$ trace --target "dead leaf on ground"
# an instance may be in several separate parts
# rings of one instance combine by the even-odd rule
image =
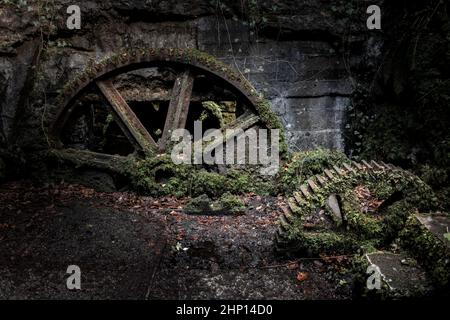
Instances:
[[[300,272],[296,275],[298,276],[296,277],[299,282],[303,282],[304,281],[308,278],[308,274],[305,272]]]

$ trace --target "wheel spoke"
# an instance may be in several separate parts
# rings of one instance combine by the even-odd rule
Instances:
[[[50,154],[55,156],[58,159],[66,161],[71,163],[79,167],[85,166],[89,167],[93,167],[104,170],[116,172],[123,172],[129,158],[123,156],[111,155],[84,150],[68,148],[69,149],[55,149],[51,150]]]
[[[168,111],[165,122],[163,134],[158,142],[159,151],[166,151],[173,130],[180,128],[185,128],[186,121],[189,109],[189,107],[192,91],[194,79],[193,75],[189,69],[176,78],[172,91]]]
[[[247,112],[221,129],[223,135],[223,139],[217,139],[205,145],[204,141],[210,141],[211,136],[207,135],[195,143],[200,145],[193,150],[202,150],[200,147],[203,147],[203,151],[205,153],[210,152],[221,144],[225,143],[229,140],[237,136],[244,131],[251,127],[255,124],[260,120],[259,116],[250,112]]]
[[[132,142],[135,146],[136,142],[140,148],[144,151],[154,150],[157,146],[157,144],[139,120],[135,114],[114,86],[110,80],[96,80],[97,85],[105,97],[109,102],[114,111],[115,115],[119,118],[117,122],[128,137],[132,136]]]

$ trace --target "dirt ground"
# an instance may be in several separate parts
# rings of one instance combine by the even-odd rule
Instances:
[[[304,259],[291,261],[275,256],[273,249],[273,240],[282,199],[249,195],[243,198],[248,207],[244,215],[234,216],[186,215],[182,210],[185,199],[141,197],[130,193],[101,193],[83,187],[65,184],[40,187],[24,181],[0,185],[0,298],[5,299],[346,299],[351,297],[351,277],[344,272],[347,261],[343,260]],[[78,265],[81,270],[81,290],[68,290],[66,286],[68,265]]]

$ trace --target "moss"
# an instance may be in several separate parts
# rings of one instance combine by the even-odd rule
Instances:
[[[245,210],[245,205],[243,201],[238,197],[228,192],[222,195],[218,201],[217,201],[213,204],[213,208],[222,212],[226,214],[240,214],[244,212]]]
[[[236,168],[228,170],[226,174],[208,171],[200,166],[184,165],[185,164],[175,165],[169,155],[161,155],[156,157],[150,156],[142,160],[130,160],[129,164],[126,171],[130,179],[135,190],[143,194],[148,194],[153,196],[168,195],[173,195],[177,197],[191,196],[194,197],[205,194],[213,198],[218,198],[223,194],[227,192],[235,194],[257,193],[263,195],[276,194],[276,188],[272,182],[265,180],[249,169],[240,169]]]
[[[414,207],[408,202],[404,200],[395,203],[388,207],[383,214],[384,218],[381,232],[386,243],[393,240],[397,237],[399,233],[405,226],[407,220],[409,216],[413,214],[415,211]]]
[[[107,117],[102,129],[103,136],[105,136],[108,130],[109,126],[110,126],[114,119],[113,115],[110,113],[108,113]]]
[[[207,194],[211,196],[216,197],[222,193],[227,183],[227,178],[224,176],[214,172],[209,172],[203,169],[201,169],[192,173],[191,178],[191,185],[190,192],[193,196],[201,194]]]
[[[352,189],[347,191],[342,202],[342,210],[346,224],[348,229],[355,234],[358,238],[365,239],[374,239],[379,238],[382,234],[382,226],[376,218],[364,213],[362,213],[359,207],[359,203]]]
[[[256,194],[266,196],[271,195],[275,195],[279,192],[276,184],[274,184],[270,177],[262,177],[256,172],[250,169],[231,169],[226,173],[227,180],[226,189],[235,194],[255,193]]]
[[[403,227],[407,218],[418,209],[429,209],[435,207],[434,197],[431,189],[422,182],[418,177],[412,176],[409,173],[399,170],[380,172],[375,176],[367,175],[354,180],[366,185],[376,198],[387,203],[386,207],[380,211],[374,214],[362,213],[359,207],[358,201],[355,197],[353,192],[349,189],[343,195],[344,212],[349,228],[361,238],[368,239],[376,239],[382,243],[388,243],[394,239]]]
[[[188,187],[187,182],[189,181],[190,171],[188,167],[183,165],[174,165],[169,155],[162,155],[164,156],[148,157],[142,160],[130,160],[129,166],[126,170],[129,177],[135,190],[141,193],[155,196],[172,194],[178,197],[184,196],[188,191]]]
[[[202,101],[202,106],[212,114],[219,122],[220,127],[224,127],[224,119],[222,113],[222,108],[220,105],[213,101],[204,101],[203,103]]]
[[[189,214],[232,214],[234,215],[242,213],[245,211],[245,205],[243,201],[238,197],[226,191],[218,200],[214,201],[207,195],[203,194],[190,200],[185,207],[184,211]]]
[[[279,118],[275,114],[272,110],[269,102],[261,97],[258,97],[258,101],[255,105],[257,111],[260,118],[265,125],[270,129],[278,129],[280,132],[280,139],[279,150],[281,158],[283,159],[287,158],[288,154],[288,146],[286,141],[285,132]]]
[[[324,254],[330,255],[331,254],[347,254],[356,252],[360,246],[360,245],[352,235],[329,231],[327,232],[291,232],[288,238],[289,246],[292,253],[314,257],[318,257]]]
[[[415,215],[413,215],[408,218],[404,229],[400,232],[400,242],[402,246],[408,250],[410,254],[418,260],[425,268],[428,271],[436,285],[440,288],[450,289],[450,256],[448,247],[428,230],[425,226],[422,225]]]
[[[189,214],[204,214],[209,213],[213,210],[212,207],[212,200],[206,195],[204,194],[192,199],[188,202],[184,208],[184,211]]]
[[[319,148],[319,149],[292,154],[281,169],[277,178],[280,184],[281,191],[286,194],[289,194],[298,189],[299,185],[303,184],[306,179],[316,174],[321,174],[323,170],[332,166],[333,165],[339,165],[345,162],[349,162],[349,159],[342,153]]]

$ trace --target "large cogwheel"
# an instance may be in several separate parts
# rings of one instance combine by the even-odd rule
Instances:
[[[288,200],[288,207],[283,208],[284,212],[280,218],[275,242],[277,251],[282,253],[312,255],[329,254],[351,254],[362,248],[367,247],[380,249],[392,242],[403,227],[408,216],[417,211],[425,212],[436,207],[436,199],[431,188],[416,176],[409,172],[388,164],[362,161],[361,163],[353,162],[324,171],[323,174],[310,177]]]

